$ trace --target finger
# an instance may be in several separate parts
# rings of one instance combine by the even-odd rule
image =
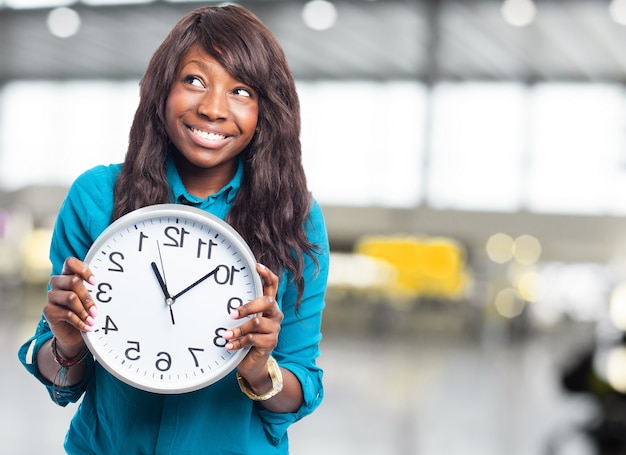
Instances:
[[[77,275],[63,275],[59,276],[53,276],[50,281],[50,290],[48,294],[48,299],[51,303],[69,308],[73,311],[88,325],[92,325],[97,313],[96,305],[92,298],[81,277]]]
[[[74,257],[70,257],[65,260],[62,271],[62,275],[77,275],[82,278],[82,280],[86,281],[93,285],[95,282],[95,277],[87,265],[82,261]]]
[[[228,331],[223,334],[223,338],[228,341],[225,349],[239,349],[249,346],[253,346],[258,350],[262,352],[271,352],[277,344],[278,336],[280,329],[280,324],[267,318],[259,317],[255,317],[243,324]]]
[[[261,296],[236,309],[236,310],[231,313],[230,317],[236,320],[245,318],[249,316],[253,316],[260,315],[278,322],[282,321],[283,317],[283,314],[279,308],[274,297],[272,296]]]
[[[75,293],[68,291],[51,290],[48,294],[48,300],[49,304],[44,307],[44,315],[52,327],[61,323],[66,323],[82,331],[93,331],[94,320],[85,310]]]
[[[262,280],[263,284],[263,295],[268,296],[276,296],[277,291],[278,287],[278,277],[268,268],[264,264],[257,263],[256,268]]]

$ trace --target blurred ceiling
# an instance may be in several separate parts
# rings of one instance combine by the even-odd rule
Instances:
[[[501,0],[377,0],[342,0],[335,2],[339,19],[333,28],[323,31],[309,29],[300,17],[304,1],[251,0],[239,3],[255,12],[277,36],[284,48],[297,79],[418,79],[429,83],[438,80],[555,81],[626,81],[626,27],[616,24],[608,14],[608,0],[537,0],[538,13],[535,22],[525,27],[515,27],[505,23],[500,13]],[[81,28],[77,35],[65,39],[53,37],[47,30],[46,21],[49,10],[42,9],[26,10],[0,9],[0,82],[16,79],[115,78],[136,78],[141,76],[151,55],[177,20],[189,11],[205,3],[156,1],[148,4],[93,7],[77,2],[72,6],[81,16]]]

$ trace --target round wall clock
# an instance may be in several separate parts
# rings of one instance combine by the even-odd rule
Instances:
[[[263,286],[256,270],[256,260],[246,243],[232,227],[217,217],[192,207],[174,204],[161,204],[138,209],[116,220],[96,239],[85,259],[96,278],[96,285],[86,284],[99,310],[93,332],[82,333],[85,341],[97,361],[112,374],[126,383],[145,391],[166,394],[184,393],[200,389],[217,381],[232,371],[247,354],[248,350],[227,351],[223,333],[244,321],[230,319],[231,311],[261,295]]]

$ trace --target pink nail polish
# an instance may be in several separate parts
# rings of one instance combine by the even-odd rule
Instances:
[[[231,343],[229,343],[225,345],[225,349],[228,350],[232,350],[234,347],[235,346]]]
[[[237,320],[238,318],[239,320],[239,314],[237,310],[232,310],[229,315],[231,319]]]
[[[88,316],[86,320],[86,324],[90,326],[93,326],[95,324],[95,320],[90,316]]]

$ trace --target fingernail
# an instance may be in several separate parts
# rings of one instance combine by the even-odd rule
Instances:
[[[86,324],[90,326],[94,326],[95,324],[95,320],[90,316],[89,315],[86,319]]]
[[[95,285],[97,282],[94,275],[91,275],[88,280],[88,281],[91,285]]]
[[[90,306],[89,312],[90,316],[95,319],[97,315],[98,311],[96,306],[92,306],[91,308]]]
[[[235,346],[231,343],[229,343],[225,345],[225,349],[228,350],[232,350],[234,347]]]
[[[257,264],[263,269],[266,269],[266,266],[264,264],[260,263]]]
[[[232,310],[229,315],[231,319],[235,319],[233,320],[239,319],[239,312],[236,310]]]
[[[228,340],[229,339],[233,337],[234,335],[233,331],[229,330],[229,331],[224,332],[222,336],[223,338]]]
[[[84,331],[87,332],[92,332],[94,329],[95,328],[91,325],[87,325],[84,327]]]

